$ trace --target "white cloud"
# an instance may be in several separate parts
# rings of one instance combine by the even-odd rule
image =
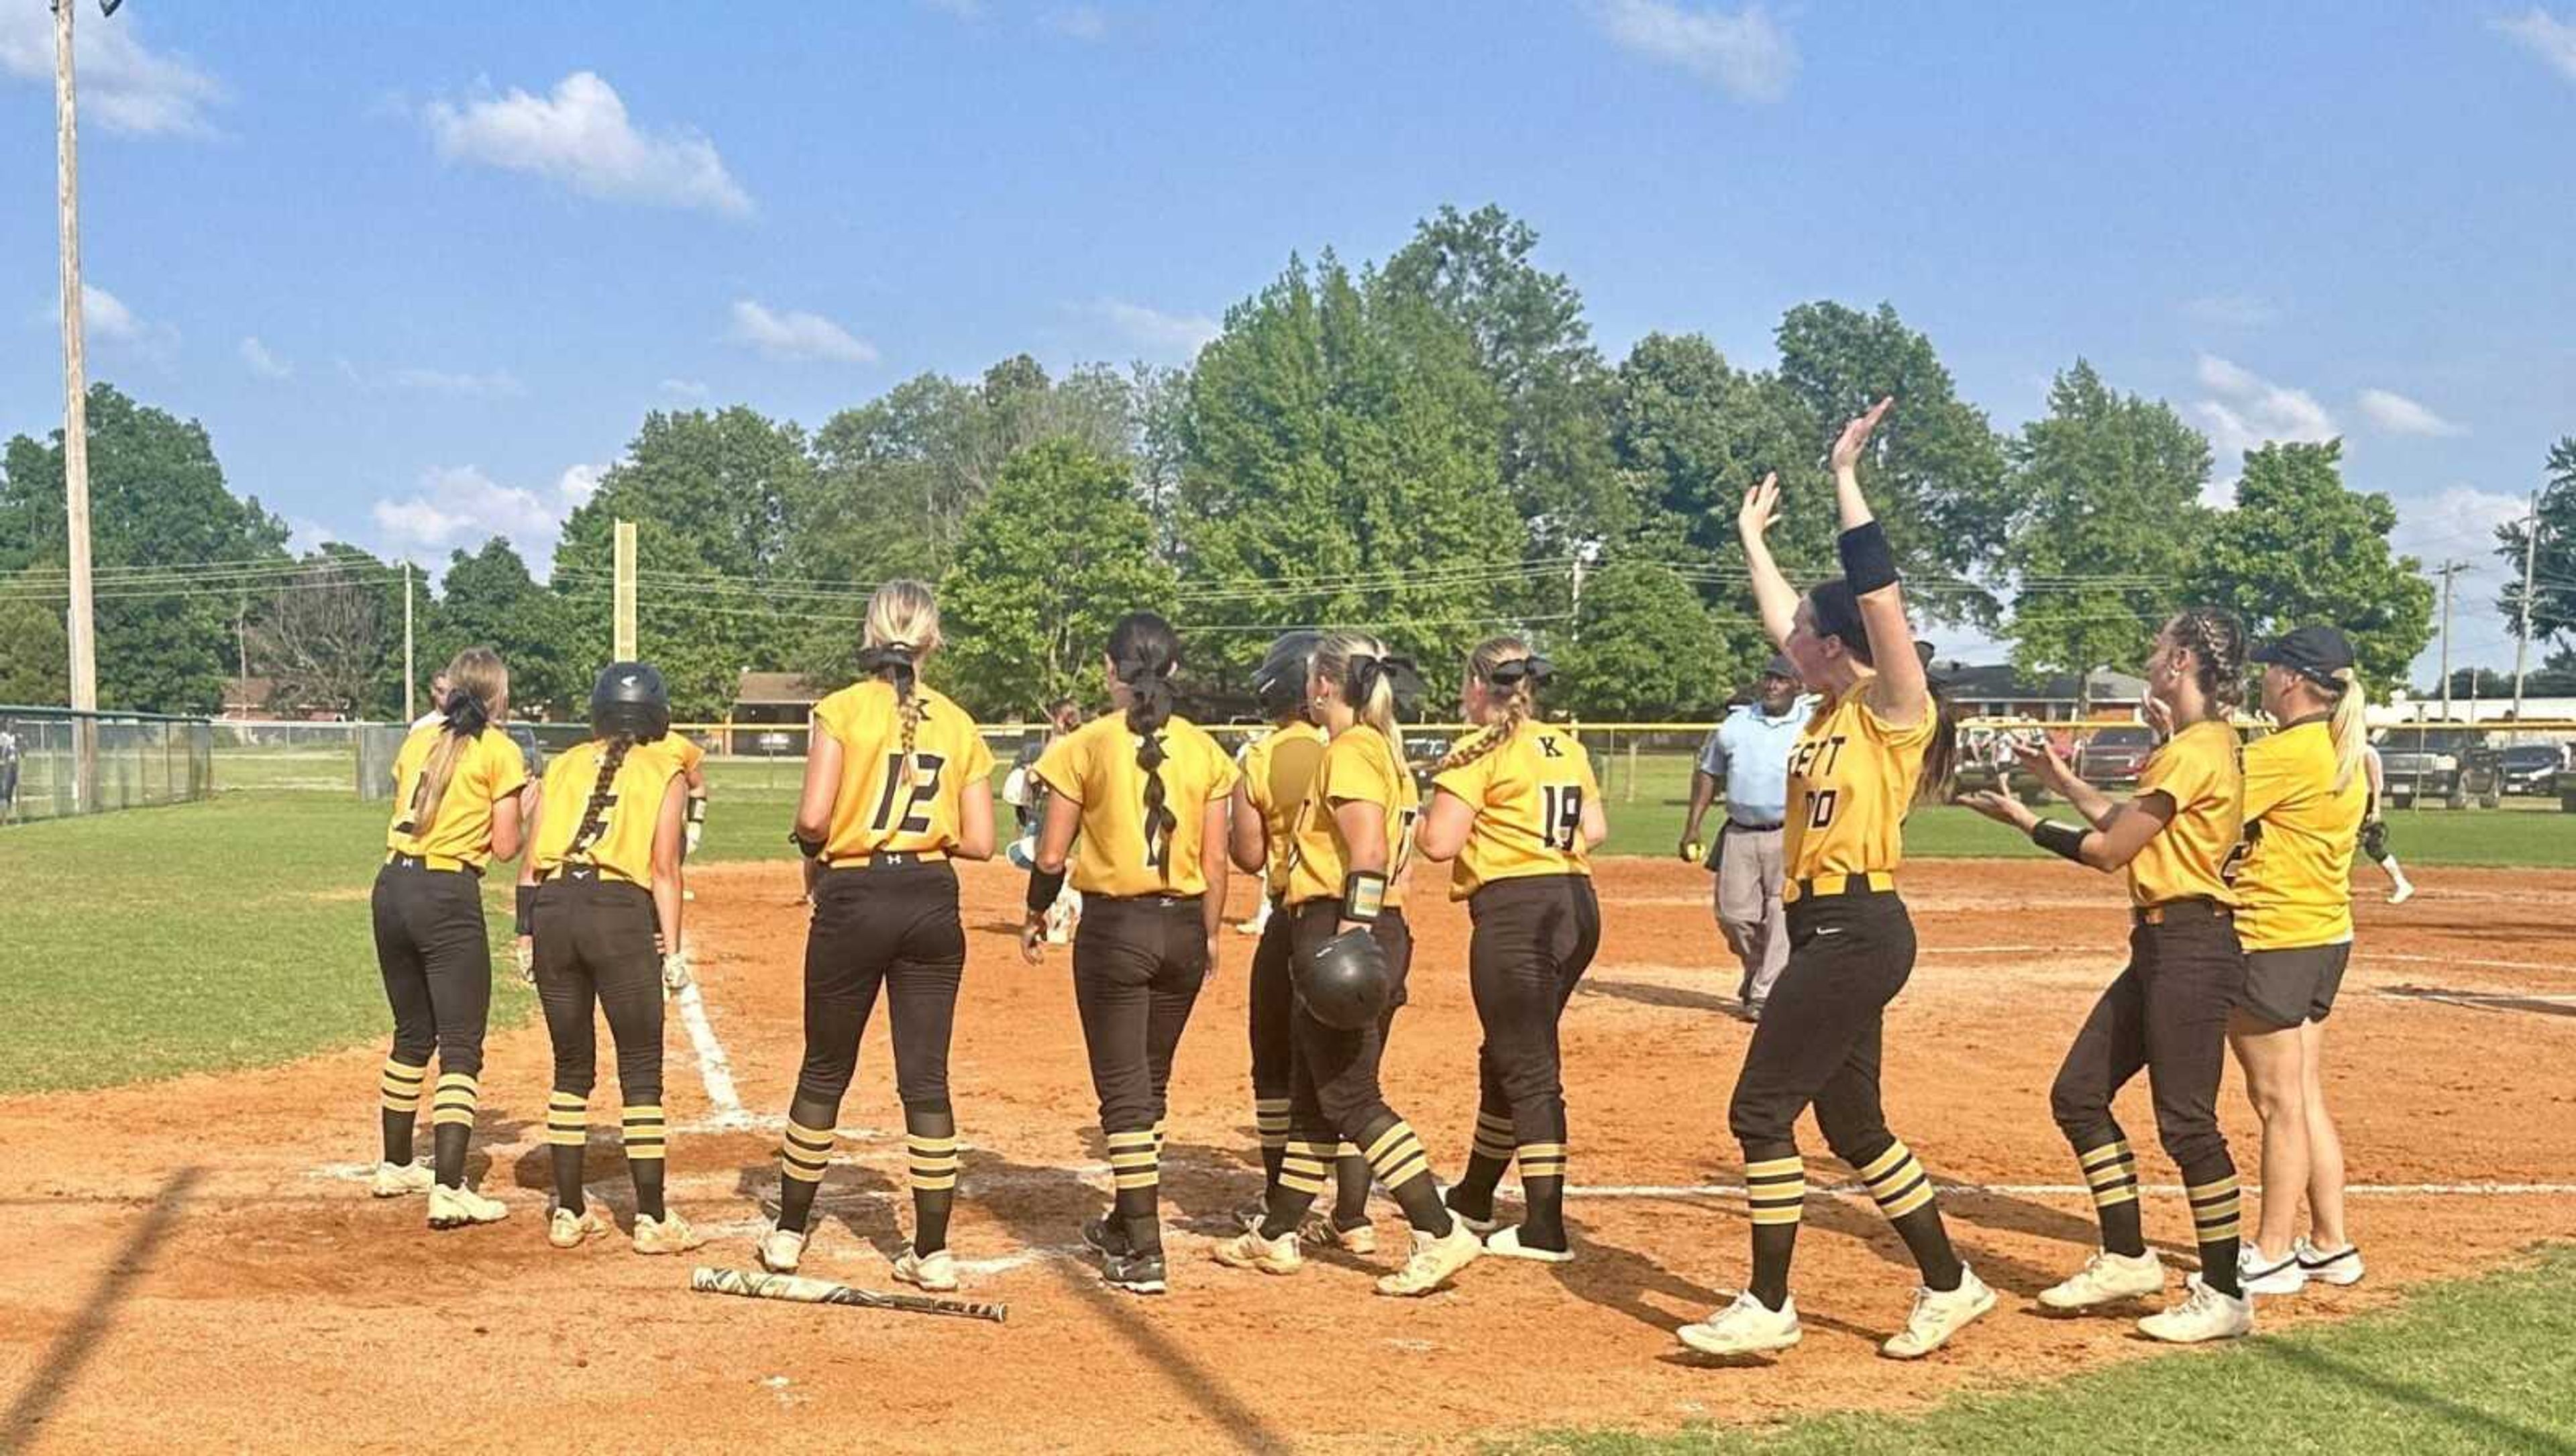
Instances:
[[[139,18],[130,10],[110,20],[91,12],[78,15],[75,26],[75,75],[82,120],[118,134],[208,136],[215,134],[205,108],[225,99],[225,89],[217,79],[176,53],[151,51],[139,41]],[[52,87],[55,67],[55,26],[49,5],[29,3],[0,6],[0,68],[12,76]]]
[[[2207,295],[2190,300],[2183,307],[2184,315],[2193,322],[2216,328],[2239,329],[2259,328],[2277,321],[2280,315],[2279,307],[2266,300],[2247,293]]]
[[[1050,12],[1043,21],[1049,29],[1071,38],[1088,42],[1103,39],[1109,30],[1108,17],[1097,5],[1077,4]]]
[[[674,378],[664,378],[658,386],[662,393],[678,398],[693,400],[702,400],[710,394],[709,386],[702,381]]]
[[[2388,434],[2439,437],[2456,436],[2466,433],[2464,428],[2441,417],[2420,402],[2387,390],[2363,389],[2357,398],[2361,413],[2375,426]]]
[[[1174,314],[1119,299],[1101,299],[1086,309],[1107,323],[1131,345],[1159,358],[1186,360],[1195,357],[1199,350],[1222,333],[1222,324],[1217,319],[1201,314]]]
[[[558,478],[556,492],[567,511],[587,503],[596,492],[602,478],[609,469],[610,465],[581,463],[567,467]]]
[[[1638,54],[1683,69],[1714,83],[1739,102],[1774,102],[1786,96],[1799,64],[1795,44],[1760,3],[1750,3],[1734,14],[1716,7],[1695,8],[1667,0],[1602,0],[1595,12],[1612,41]]]
[[[2571,81],[2576,81],[2576,21],[2560,21],[2542,6],[2534,5],[2520,17],[2490,21],[2492,28],[2511,37]]]
[[[524,393],[523,385],[507,371],[495,371],[482,374],[406,366],[394,371],[382,381],[391,387],[480,398],[513,397]]]
[[[576,466],[558,484],[552,500],[528,489],[498,484],[477,466],[436,467],[423,472],[415,492],[403,498],[379,498],[372,506],[371,517],[391,555],[424,553],[435,556],[457,547],[475,548],[494,535],[506,536],[520,555],[541,571],[551,554],[563,520],[575,503],[568,488],[575,473],[592,467]]]
[[[128,348],[155,362],[167,364],[180,343],[180,333],[174,326],[145,320],[120,299],[97,284],[82,284],[82,318],[84,339],[92,344]],[[47,307],[43,316],[59,325],[55,307]]]
[[[613,86],[592,71],[577,71],[561,80],[544,98],[514,88],[504,95],[478,97],[461,105],[432,101],[422,112],[442,157],[548,177],[594,198],[746,215],[753,209],[750,197],[729,174],[712,142],[694,129],[676,128],[655,135],[637,130]]]
[[[294,370],[290,363],[279,358],[255,336],[245,336],[237,348],[241,359],[254,375],[266,380],[282,380],[292,377]]]
[[[2218,397],[2197,401],[2193,407],[2207,428],[2218,468],[2206,494],[2213,505],[2231,502],[2242,453],[2268,442],[2322,442],[2336,437],[2338,429],[2330,413],[2307,391],[2275,384],[2222,357],[2200,355],[2196,374],[2201,385]]]
[[[778,313],[753,300],[743,299],[732,304],[730,339],[751,346],[772,360],[875,363],[879,351],[832,320],[811,313],[791,310]]]

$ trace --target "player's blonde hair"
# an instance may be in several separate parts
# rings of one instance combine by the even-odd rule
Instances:
[[[870,599],[864,622],[862,667],[888,681],[898,696],[898,716],[902,726],[901,753],[908,767],[923,709],[915,690],[917,665],[942,646],[938,606],[931,588],[918,580],[898,579],[882,584]]]
[[[1388,662],[1388,650],[1381,640],[1364,634],[1344,631],[1324,635],[1314,650],[1311,672],[1314,678],[1335,683],[1360,721],[1382,733],[1401,761],[1402,745],[1394,685]]]
[[[446,669],[451,691],[438,707],[445,717],[442,735],[425,760],[413,807],[411,833],[425,839],[432,831],[464,746],[476,738],[505,709],[509,687],[508,669],[493,648],[477,646],[458,652]]]
[[[2339,688],[2328,724],[2329,738],[2336,758],[2335,793],[2343,793],[2361,771],[2367,747],[2365,713],[2367,696],[2352,666],[2336,669],[2332,676]]]
[[[1503,716],[1453,747],[1438,766],[1443,770],[1476,762],[1509,742],[1521,726],[1535,711],[1535,686],[1544,673],[1524,670],[1506,682],[1496,680],[1496,673],[1508,664],[1529,661],[1535,657],[1528,643],[1517,636],[1504,635],[1490,638],[1477,645],[1468,656],[1468,672],[1492,694],[1503,694]]]

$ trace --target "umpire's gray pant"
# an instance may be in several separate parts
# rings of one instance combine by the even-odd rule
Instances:
[[[1788,960],[1790,948],[1783,901],[1783,829],[1749,830],[1731,822],[1721,829],[1714,856],[1716,914],[1725,940],[1744,967],[1738,996],[1753,1003],[1765,1000]]]

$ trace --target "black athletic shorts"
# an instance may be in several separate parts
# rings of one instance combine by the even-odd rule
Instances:
[[[2246,986],[2242,1006],[2251,1016],[2284,1030],[2311,1021],[2323,1021],[2330,1014],[2348,964],[2351,945],[2347,942],[2325,946],[2245,952]]]

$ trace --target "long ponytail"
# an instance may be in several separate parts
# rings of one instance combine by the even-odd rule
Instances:
[[[2331,677],[2340,687],[2328,725],[2329,739],[2336,758],[2335,793],[2343,793],[2363,769],[2363,760],[2367,750],[2365,714],[2367,697],[2352,667],[2336,669]]]
[[[1397,715],[1396,673],[1404,668],[1403,660],[1390,656],[1382,640],[1349,631],[1327,635],[1314,649],[1313,676],[1336,683],[1359,720],[1379,732],[1402,761],[1401,730]]]
[[[858,662],[863,672],[885,679],[897,695],[897,714],[901,727],[901,754],[908,774],[924,708],[916,692],[918,662],[938,649],[942,642],[938,610],[931,588],[918,580],[903,579],[887,582],[872,595],[865,618],[864,649]]]
[[[1179,822],[1177,814],[1170,808],[1160,770],[1168,757],[1161,732],[1174,711],[1175,695],[1172,677],[1179,663],[1179,642],[1170,622],[1153,612],[1135,612],[1118,619],[1108,640],[1108,655],[1116,679],[1130,690],[1125,726],[1141,740],[1135,764],[1144,775],[1143,826],[1149,852],[1166,885],[1171,877],[1170,847]]]
[[[1511,636],[1499,636],[1485,640],[1469,653],[1468,672],[1491,692],[1503,693],[1503,716],[1453,747],[1438,765],[1443,770],[1474,763],[1510,742],[1522,724],[1535,713],[1535,692],[1552,678],[1553,666],[1533,653],[1525,640]]]
[[[506,666],[493,648],[477,646],[460,651],[445,670],[452,688],[440,708],[444,716],[441,735],[426,759],[415,793],[408,833],[425,839],[434,827],[446,793],[465,747],[479,736],[506,703],[509,679]]]
[[[581,820],[566,851],[566,860],[588,860],[594,843],[603,829],[604,816],[615,800],[614,781],[637,737],[631,732],[618,731],[603,739],[599,768]]]

